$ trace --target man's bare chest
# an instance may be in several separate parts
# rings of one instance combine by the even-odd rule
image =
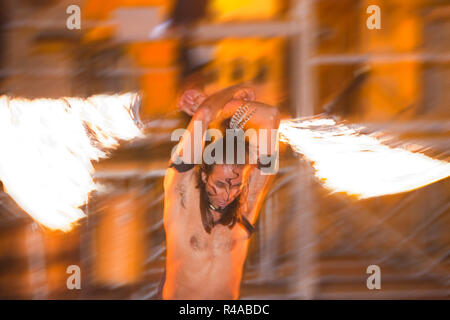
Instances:
[[[166,229],[166,236],[172,239],[171,244],[177,247],[177,251],[190,254],[214,256],[234,252],[246,245],[248,241],[248,235],[245,229],[238,222],[231,227],[220,224],[215,225],[209,234],[204,228],[200,209],[200,191],[194,184],[178,183],[172,188],[171,201],[175,202],[171,207],[172,212],[165,212],[165,219],[170,220]]]
[[[231,230],[228,226],[218,225],[212,228],[210,235],[209,234],[197,227],[187,228],[186,233],[188,240],[189,249],[197,253],[202,253],[214,255],[231,252],[239,245],[243,243],[246,239],[238,234],[237,230],[232,230],[239,227],[239,226],[234,225]]]

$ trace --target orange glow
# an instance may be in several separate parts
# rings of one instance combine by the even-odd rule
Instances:
[[[44,99],[30,100],[19,98],[0,97],[0,178],[8,194],[34,219],[48,228],[69,231],[74,223],[85,215],[80,207],[86,204],[89,193],[97,188],[92,176],[94,170],[91,161],[106,157],[106,151],[117,147],[120,140],[129,140],[142,135],[131,114],[131,107],[137,97],[133,92],[119,95],[98,95],[85,99],[78,98]]]

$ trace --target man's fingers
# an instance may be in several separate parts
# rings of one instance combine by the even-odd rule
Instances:
[[[190,89],[185,92],[186,97],[191,100],[195,100],[198,97],[202,95],[203,94],[199,91],[194,89]]]
[[[249,88],[240,88],[234,95],[234,99],[243,100],[253,101],[255,98],[255,93],[253,89]]]
[[[191,116],[193,115],[200,104],[204,101],[203,96],[205,95],[198,90],[193,89],[189,89],[184,92],[180,97],[177,102],[177,105],[178,109],[186,113]]]
[[[250,101],[254,101],[256,97],[255,91],[252,89],[248,92],[248,100]]]
[[[202,94],[198,95],[195,99],[194,102],[196,106],[197,109],[206,99],[208,97],[204,94]]]

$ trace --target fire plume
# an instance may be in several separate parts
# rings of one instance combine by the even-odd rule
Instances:
[[[343,192],[361,199],[399,193],[413,190],[446,178],[450,175],[450,163],[443,161],[437,160],[420,153],[415,153],[402,148],[392,148],[384,144],[373,135],[363,134],[358,130],[328,117],[283,120],[280,126],[280,139],[290,145],[297,152],[302,154],[311,161],[314,168],[316,177],[321,180],[326,188],[333,192]]]
[[[107,151],[117,147],[120,140],[129,140],[142,135],[133,116],[133,105],[138,97],[134,92],[117,95],[96,95],[86,99],[72,97],[57,99],[33,99],[0,97],[0,178],[7,193],[35,220],[48,228],[68,231],[76,221],[85,216],[80,207],[86,204],[89,193],[97,187],[92,178],[93,167],[91,162],[107,156]]]

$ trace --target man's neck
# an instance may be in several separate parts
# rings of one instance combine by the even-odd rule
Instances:
[[[210,213],[212,214],[214,222],[217,223],[215,222],[219,221],[223,213],[222,210],[215,208],[210,202],[209,204],[209,208],[208,208]]]
[[[211,210],[211,211],[213,218],[214,223],[217,223],[220,219],[222,215],[221,213]]]

